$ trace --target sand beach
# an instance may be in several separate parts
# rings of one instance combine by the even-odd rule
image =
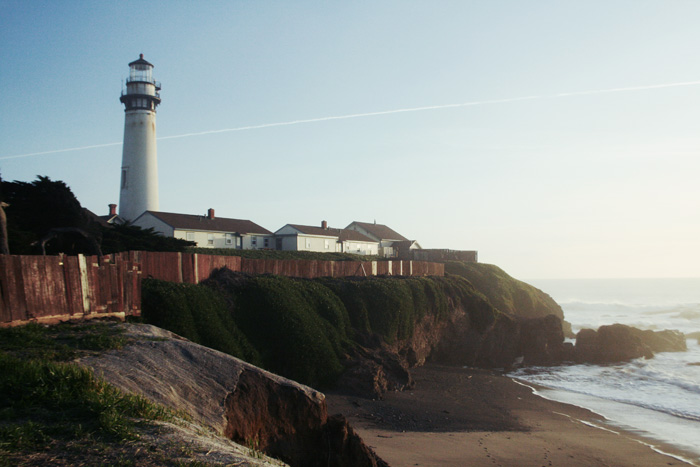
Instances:
[[[334,393],[326,394],[330,413],[343,413],[368,445],[393,467],[410,466],[432,467],[463,466],[675,466],[691,465],[692,455],[684,453],[671,446],[656,443],[608,425],[600,416],[585,409],[545,399],[533,393],[532,388],[519,384],[508,377],[491,371],[428,364],[412,370],[416,384],[412,390],[388,393],[383,400],[372,400]]]

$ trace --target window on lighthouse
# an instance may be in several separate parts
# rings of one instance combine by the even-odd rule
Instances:
[[[121,187],[122,189],[127,188],[127,178],[128,168],[122,168]]]
[[[133,65],[130,70],[130,79],[133,81],[139,81],[150,82],[152,79],[152,70],[150,66],[146,65]]]

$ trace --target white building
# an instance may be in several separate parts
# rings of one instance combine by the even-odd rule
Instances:
[[[120,101],[125,105],[125,119],[119,207],[119,217],[131,221],[147,210],[155,211],[159,210],[157,163],[156,130],[156,108],[161,101],[159,92],[161,88],[160,84],[153,79],[152,74],[153,65],[144,59],[141,53],[139,60],[129,63],[130,73],[126,81],[126,89],[122,91]]]
[[[411,250],[422,249],[416,240],[410,240],[385,225],[375,223],[369,223],[354,221],[345,228],[359,232],[375,241],[379,243],[379,255],[386,257],[397,257],[399,256],[409,258]]]
[[[379,243],[357,231],[344,229],[329,228],[324,220],[320,227],[292,224],[287,224],[275,232],[277,250],[327,252],[340,252],[364,255],[378,255]]]
[[[225,218],[216,218],[214,209],[209,209],[206,216],[147,211],[133,221],[134,225],[144,228],[151,228],[165,236],[196,242],[198,247],[215,248],[253,249],[275,249],[273,233],[249,220],[244,220]]]

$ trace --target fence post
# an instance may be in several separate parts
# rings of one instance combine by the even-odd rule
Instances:
[[[78,254],[78,260],[79,270],[80,276],[81,294],[83,305],[83,310],[84,314],[89,314],[91,310],[90,309],[90,300],[88,295],[90,289],[89,285],[89,281],[86,258],[83,254]]]

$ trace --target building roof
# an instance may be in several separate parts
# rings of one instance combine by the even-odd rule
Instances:
[[[412,248],[413,246],[413,249],[422,249],[422,248],[418,242],[414,240],[406,240],[404,241],[399,241],[394,243],[393,246],[396,248],[401,249],[405,249],[407,250]]]
[[[82,208],[83,212],[88,216],[88,218],[95,222],[96,222],[103,226],[107,227],[111,226],[106,218],[110,216],[99,216],[88,209],[86,208]]]
[[[208,216],[150,211],[146,211],[140,217],[146,214],[150,214],[163,222],[176,229],[185,230],[193,230],[227,232],[243,234],[266,234],[270,235],[273,233],[249,220],[245,220],[215,217],[211,220]]]
[[[371,243],[377,243],[376,241],[357,231],[347,229],[325,228],[315,226],[311,226],[292,224],[286,224],[303,234],[320,236],[333,237],[337,238],[341,241],[355,241]]]
[[[358,241],[372,243],[378,243],[377,241],[357,231],[349,229],[336,229],[340,231],[340,235],[339,237],[341,241]]]
[[[141,65],[147,65],[151,67],[155,67],[151,63],[145,60],[143,54],[140,54],[139,59],[129,63],[128,65],[130,66],[138,64]]]
[[[407,241],[405,240],[409,240],[403,236],[392,229],[385,225],[373,223],[369,223],[354,221],[348,227],[348,228],[354,224],[364,229],[372,235],[379,239],[384,240]]]

